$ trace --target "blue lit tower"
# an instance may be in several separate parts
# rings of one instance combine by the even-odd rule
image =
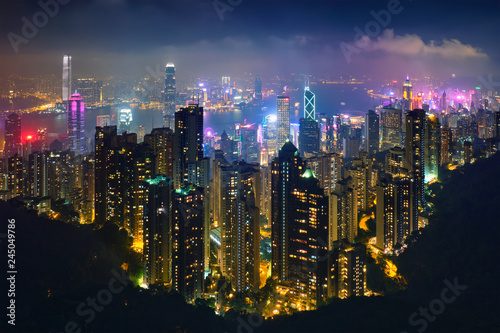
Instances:
[[[298,139],[300,153],[304,155],[307,153],[311,153],[313,154],[319,152],[320,133],[318,123],[315,117],[315,95],[309,88],[309,81],[307,81],[304,91],[304,118],[300,118],[299,137],[299,141]]]
[[[309,80],[308,80],[305,87],[304,94],[304,118],[307,119],[311,119],[315,120],[315,94],[310,90],[309,85]]]
[[[166,65],[165,76],[165,89],[164,93],[165,97],[165,105],[163,117],[163,123],[164,127],[170,127],[173,131],[175,127],[176,97],[176,88],[175,71],[175,67],[173,63],[169,63]]]

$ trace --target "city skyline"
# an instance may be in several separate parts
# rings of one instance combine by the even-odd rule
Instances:
[[[496,257],[498,246],[500,190],[500,49],[495,33],[500,30],[500,1],[362,0],[265,1],[261,0],[93,0],[85,2],[66,0],[18,1],[5,3],[8,14],[0,20],[0,58],[5,65],[0,70],[0,249],[5,255],[7,279],[1,285],[6,315],[0,324],[8,332],[290,332],[330,332],[497,331],[500,326]]]

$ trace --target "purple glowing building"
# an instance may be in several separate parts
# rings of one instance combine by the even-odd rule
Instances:
[[[84,127],[84,106],[83,99],[80,94],[76,93],[69,98],[67,110],[68,131],[67,129],[68,140],[68,144],[69,148],[77,154],[82,154],[85,150]]]

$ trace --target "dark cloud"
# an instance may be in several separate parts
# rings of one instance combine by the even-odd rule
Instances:
[[[175,61],[180,75],[193,76],[204,74],[255,72],[363,73],[380,76],[406,71],[446,75],[456,67],[457,74],[473,75],[499,71],[500,49],[497,34],[500,29],[500,1],[451,1],[401,0],[402,13],[392,15],[386,27],[393,34],[381,32],[372,37],[370,46],[352,55],[352,62],[347,62],[339,46],[342,42],[353,44],[356,28],[365,29],[367,23],[374,20],[371,11],[378,12],[387,8],[389,1],[273,0],[264,1],[242,0],[240,4],[225,12],[221,21],[212,0],[178,0],[174,1],[138,0],[71,0],[59,8],[59,13],[49,20],[27,44],[20,44],[17,55],[12,48],[6,35],[11,32],[21,35],[22,17],[31,19],[40,8],[36,1],[18,0],[2,1],[0,5],[0,56],[4,65],[1,72],[60,71],[60,59],[63,52],[73,54],[75,73],[103,75],[145,75],[147,66],[154,67],[169,61]]]

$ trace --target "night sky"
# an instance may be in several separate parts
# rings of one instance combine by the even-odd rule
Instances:
[[[396,14],[392,14],[385,26],[352,54],[348,63],[340,47],[341,42],[354,46],[355,26],[364,31],[366,24],[375,20],[370,11],[378,12],[387,8],[392,1],[295,1],[219,0],[231,9],[219,15],[212,0],[71,0],[60,6],[58,12],[39,28],[37,35],[18,46],[18,54],[14,51],[8,36],[11,32],[22,37],[23,16],[33,23],[33,16],[42,8],[33,0],[2,0],[0,4],[0,56],[2,60],[0,74],[18,74],[60,73],[62,53],[70,53],[73,57],[73,70],[75,75],[92,75],[100,79],[110,75],[127,77],[147,74],[146,67],[164,66],[167,61],[174,61],[179,76],[190,77],[227,74],[234,75],[246,72],[258,74],[264,73],[349,74],[388,79],[406,74],[413,76],[427,75],[448,77],[452,74],[469,77],[500,73],[500,1],[450,1],[401,0]]]

